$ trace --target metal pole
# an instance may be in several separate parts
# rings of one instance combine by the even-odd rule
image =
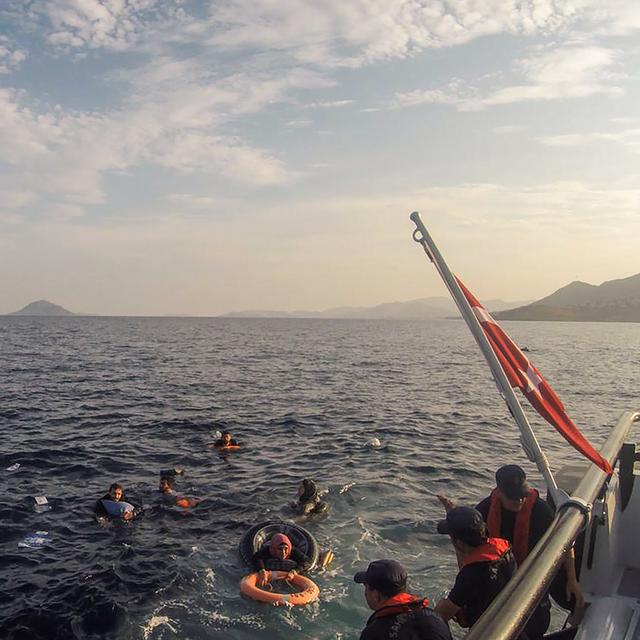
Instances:
[[[548,460],[542,451],[518,400],[479,322],[445,261],[424,225],[418,212],[412,212],[409,217],[415,224],[414,239],[422,245],[429,258],[433,262],[444,281],[484,356],[488,363],[494,378],[520,430],[524,449],[527,455],[536,465],[544,479],[550,494],[558,507],[568,499],[563,491],[559,490],[549,466]],[[422,235],[419,239],[416,234],[417,230]]]
[[[466,635],[464,640],[512,640],[518,637],[532,613],[549,586],[566,552],[573,544],[578,534],[588,520],[591,505],[598,495],[608,475],[595,465],[591,465],[569,501],[557,511],[549,528],[508,583]],[[640,412],[624,412],[599,453],[614,466],[623,443],[634,422],[640,420]]]

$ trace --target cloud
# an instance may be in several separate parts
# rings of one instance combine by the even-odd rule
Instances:
[[[310,103],[305,105],[306,108],[313,109],[329,109],[340,108],[345,106],[349,106],[355,103],[355,100],[349,100],[344,100],[321,102],[316,102]]]
[[[424,104],[439,104],[458,105],[462,102],[461,98],[445,90],[433,89],[427,90],[416,90],[408,92],[400,92],[396,94],[389,104],[387,108],[392,109],[411,107]]]
[[[12,72],[19,68],[22,63],[27,57],[27,53],[23,50],[17,47],[8,37],[0,35],[0,74],[7,74]]]
[[[623,93],[622,88],[613,84],[621,78],[612,74],[611,70],[615,66],[619,54],[616,50],[595,46],[577,46],[569,45],[518,61],[517,65],[523,74],[526,84],[517,85],[503,88],[476,102],[467,102],[466,108],[486,107],[523,101],[551,100],[586,97],[597,93],[619,95]]]
[[[311,120],[299,119],[295,120],[292,120],[287,122],[285,126],[289,128],[303,128],[307,127],[313,123]]]
[[[162,21],[172,17],[177,18],[179,4],[165,3],[154,0],[41,0],[34,3],[31,13],[34,17],[42,16],[48,20],[49,28],[47,35],[48,42],[55,47],[76,49],[85,48],[104,48],[119,51],[127,50],[136,44],[145,32],[149,31],[151,24],[155,30]]]
[[[266,0],[229,0],[217,4],[210,12],[208,23],[200,27],[201,31],[210,31],[210,40],[219,46],[232,49],[248,48],[279,49],[303,62],[324,65],[359,66],[383,59],[407,57],[421,50],[459,45],[485,35],[501,33],[526,34],[557,31],[578,20],[594,20],[607,18],[598,12],[598,0],[583,0],[579,5],[541,0],[507,3],[476,0],[472,2],[409,2],[405,0],[356,0],[346,3],[335,0],[327,0],[321,4],[304,0],[282,0],[276,3]]]
[[[617,143],[633,149],[634,150],[640,151],[640,128],[629,128],[614,132],[595,132],[572,134],[566,134],[551,136],[543,136],[538,138],[537,141],[546,146],[561,147],[577,146],[590,143],[604,141]]]
[[[445,89],[417,90],[396,94],[385,108],[390,109],[410,107],[423,104],[446,104],[455,106],[459,111],[474,111],[496,106],[520,102],[583,98],[595,94],[621,95],[625,91],[618,84],[623,78],[622,74],[613,72],[619,62],[620,52],[614,49],[592,45],[581,45],[569,43],[559,47],[536,48],[532,54],[515,62],[513,71],[522,77],[522,83],[483,93],[479,88],[465,85],[458,79],[451,81]]]

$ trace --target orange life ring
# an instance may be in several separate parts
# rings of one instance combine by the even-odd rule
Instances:
[[[264,590],[257,586],[257,582],[260,574],[256,572],[248,575],[243,578],[240,584],[241,593],[255,600],[272,604],[276,606],[283,605],[305,605],[315,601],[318,597],[320,592],[318,586],[310,579],[300,574],[296,574],[289,582],[302,590],[289,594],[278,593]],[[267,578],[268,582],[284,579],[287,575],[287,571],[269,571]]]

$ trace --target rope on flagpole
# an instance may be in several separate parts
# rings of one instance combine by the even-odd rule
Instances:
[[[563,490],[559,489],[552,473],[546,456],[543,452],[501,365],[472,309],[445,261],[424,225],[418,212],[414,212],[409,215],[416,227],[412,235],[413,239],[422,246],[426,254],[439,273],[489,365],[494,380],[503,398],[521,433],[521,442],[525,453],[530,460],[535,463],[557,508],[570,498]]]

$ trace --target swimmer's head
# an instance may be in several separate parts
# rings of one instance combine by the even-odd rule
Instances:
[[[292,549],[292,544],[289,538],[285,535],[277,532],[271,539],[269,545],[270,552],[273,557],[284,560],[289,557]]]
[[[314,480],[310,479],[303,479],[298,489],[298,495],[301,501],[307,501],[313,499],[317,496],[318,491],[317,486]]]
[[[163,493],[167,493],[172,491],[174,486],[174,478],[170,476],[161,476],[159,483],[159,490]]]
[[[109,488],[109,495],[112,500],[116,502],[120,501],[122,499],[123,491],[122,485],[117,483],[113,483]]]
[[[231,439],[231,434],[228,432],[223,432],[221,438],[224,444],[227,445],[230,443]]]

